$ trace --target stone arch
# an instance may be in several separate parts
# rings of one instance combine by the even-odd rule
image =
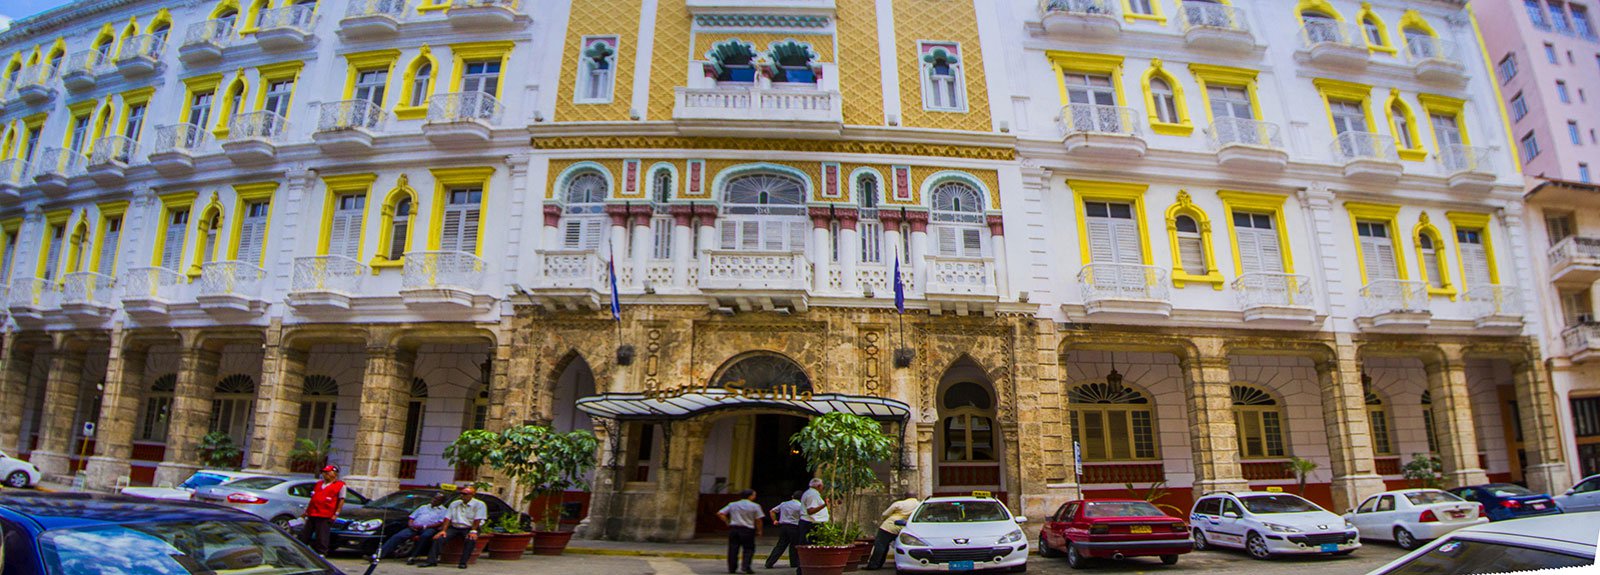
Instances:
[[[715,387],[729,387],[737,384],[748,389],[771,389],[786,385],[793,385],[796,391],[811,391],[813,387],[811,377],[801,364],[783,353],[771,351],[752,351],[736,355],[723,363],[715,372],[709,383]]]
[[[934,466],[933,489],[934,493],[979,490],[1005,491],[1009,456],[999,414],[1002,397],[993,378],[971,355],[962,354],[944,369],[934,390]]]
[[[720,202],[724,201],[723,193],[729,181],[743,176],[765,172],[782,174],[799,180],[803,191],[802,200],[812,198],[815,187],[810,175],[796,168],[779,164],[767,162],[755,162],[728,167],[718,172],[713,179],[712,184],[716,201]]]
[[[596,394],[597,388],[594,372],[589,363],[577,350],[571,350],[562,360],[557,362],[550,378],[549,385],[552,400],[550,415],[551,425],[559,431],[590,430],[594,429],[594,424],[588,415],[576,409],[575,402],[579,399]]]
[[[589,173],[596,173],[604,180],[608,198],[617,186],[614,175],[603,165],[597,162],[589,161],[583,161],[572,164],[561,171],[557,176],[551,188],[549,197],[558,201],[562,204],[566,205],[566,193],[569,182],[576,177]]]

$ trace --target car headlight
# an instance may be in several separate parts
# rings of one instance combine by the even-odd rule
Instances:
[[[381,519],[371,519],[352,523],[349,528],[353,531],[362,532],[371,532],[376,531],[382,527],[383,523]]]
[[[1289,526],[1271,523],[1264,523],[1263,525],[1274,532],[1283,533],[1298,533],[1302,531],[1297,528]]]
[[[898,540],[901,545],[920,547],[926,547],[930,545],[913,534],[902,532],[899,536]]]
[[[1350,520],[1346,519],[1344,523],[1345,528],[1350,529],[1354,529],[1355,525]]]
[[[998,540],[997,544],[1008,544],[1023,541],[1025,537],[1024,533],[1020,529],[1016,529],[1002,537]]]

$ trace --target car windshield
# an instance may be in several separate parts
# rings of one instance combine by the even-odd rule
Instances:
[[[201,487],[219,484],[227,481],[228,477],[220,474],[204,472],[197,472],[184,481],[179,487],[192,490]]]
[[[1308,501],[1296,496],[1284,494],[1285,495],[1268,495],[1241,497],[1240,500],[1249,512],[1259,514],[1295,513],[1321,511],[1321,509]]]
[[[1423,505],[1441,503],[1455,503],[1462,502],[1463,500],[1449,493],[1441,491],[1424,491],[1422,492],[1405,493],[1405,497],[1414,505]]]
[[[1462,575],[1529,571],[1556,568],[1593,565],[1593,560],[1551,551],[1489,542],[1455,539],[1437,546],[1390,571],[1385,575]]]
[[[1093,518],[1128,517],[1157,517],[1166,515],[1152,504],[1145,502],[1090,502],[1086,510],[1086,516]]]
[[[284,479],[265,477],[252,477],[229,482],[224,484],[225,486],[238,488],[259,490],[266,489],[284,482]]]
[[[430,502],[434,494],[430,492],[410,491],[402,491],[389,494],[369,502],[366,507],[397,509],[409,512]]]
[[[920,523],[951,523],[1009,521],[1010,517],[1003,506],[996,502],[988,501],[948,501],[927,503],[920,506],[911,522]]]
[[[1532,491],[1518,485],[1512,484],[1490,484],[1483,487],[1496,497],[1512,497],[1530,495],[1535,495]]]
[[[242,573],[265,575],[329,574],[334,572],[305,547],[293,541],[272,525],[258,521],[174,521],[166,522],[105,525],[44,531],[39,540],[39,548],[48,573],[52,575],[176,575]]]

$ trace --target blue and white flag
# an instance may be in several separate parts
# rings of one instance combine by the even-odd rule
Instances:
[[[620,302],[618,294],[618,283],[614,263],[614,254],[608,254],[608,276],[610,288],[610,308],[614,320],[620,321]]]
[[[895,305],[898,313],[903,314],[905,310],[905,292],[900,270],[900,261],[897,253],[893,276],[893,281]]]

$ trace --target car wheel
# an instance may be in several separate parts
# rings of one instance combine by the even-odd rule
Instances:
[[[1065,551],[1068,566],[1074,569],[1083,569],[1089,567],[1089,559],[1081,555],[1076,546],[1069,542]]]
[[[1193,548],[1198,551],[1202,551],[1210,549],[1210,546],[1203,531],[1196,527],[1193,531],[1193,540],[1194,544]]]
[[[1402,527],[1396,527],[1394,531],[1394,540],[1398,546],[1405,550],[1413,550],[1418,546],[1418,542],[1413,535],[1406,529]]]
[[[289,524],[295,517],[288,515],[281,515],[271,519],[270,522],[286,532],[289,530]]]
[[[1040,534],[1038,545],[1042,557],[1051,558],[1059,557],[1062,554],[1048,544],[1043,534]]]
[[[1246,543],[1246,550],[1253,558],[1263,560],[1270,558],[1270,551],[1263,537],[1259,533],[1252,532],[1247,536]]]
[[[1179,556],[1175,554],[1170,554],[1168,555],[1161,555],[1160,558],[1161,562],[1165,565],[1174,565],[1179,561]]]
[[[15,488],[26,488],[29,484],[29,478],[26,472],[19,470],[17,470],[8,475],[5,482],[6,485]]]

